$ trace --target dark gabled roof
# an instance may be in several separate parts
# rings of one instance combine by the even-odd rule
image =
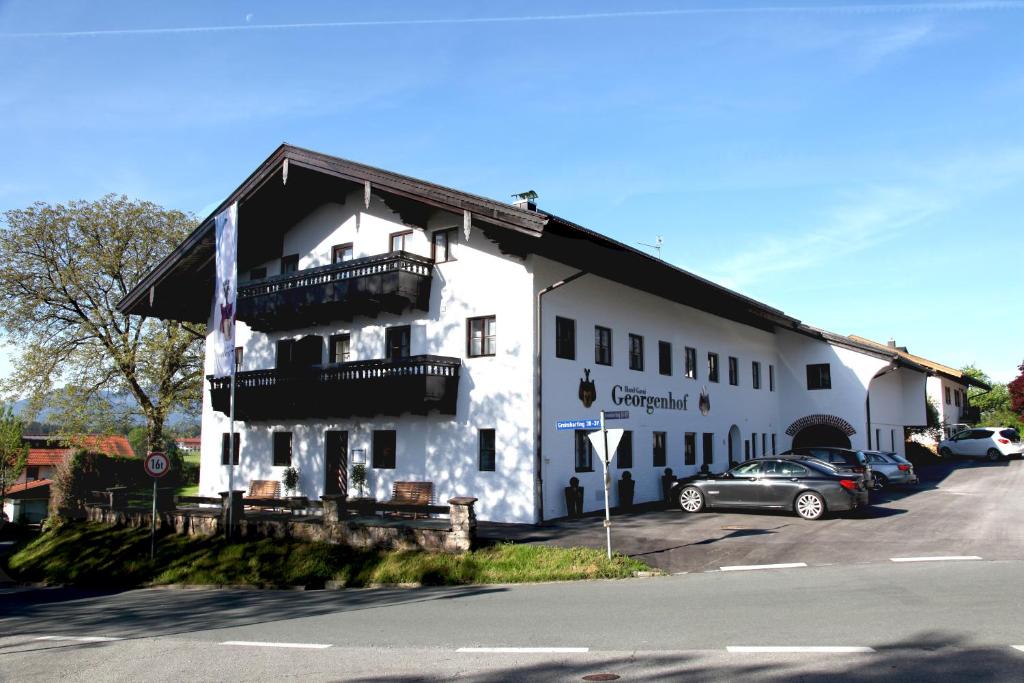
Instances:
[[[863,343],[857,339],[842,335],[801,323],[793,331],[815,339],[889,361],[895,365],[928,374],[928,368],[901,355],[896,350],[872,344]]]
[[[866,338],[850,334],[850,338],[859,343],[872,346],[876,348],[885,349],[892,353],[897,353],[900,357],[925,367],[932,374],[940,376],[965,386],[973,386],[988,391],[992,388],[989,384],[970,376],[962,371],[908,352],[906,347],[896,347],[885,345]]]
[[[369,183],[375,196],[379,196],[409,224],[425,227],[427,215],[437,209],[458,213],[470,211],[474,226],[479,226],[508,253],[522,256],[534,253],[691,307],[772,332],[776,324],[792,328],[798,321],[772,308],[584,227],[545,212],[518,207],[347,160],[284,144],[279,147],[180,244],[118,303],[118,309],[125,313],[198,322],[207,321],[212,297],[214,245],[213,218],[233,202],[239,202],[239,265],[259,263],[281,255],[280,240],[284,230],[325,201],[338,200]]]

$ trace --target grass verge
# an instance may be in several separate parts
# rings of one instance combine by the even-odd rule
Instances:
[[[451,585],[528,582],[628,577],[650,568],[640,561],[617,554],[609,561],[602,551],[586,548],[561,548],[531,545],[500,544],[459,555],[437,554],[418,551],[361,551],[338,545],[273,539],[229,543],[220,538],[192,538],[170,534],[158,538],[156,558],[150,559],[148,530],[120,528],[82,522],[53,529],[25,545],[8,559],[8,569],[17,580],[108,587],[132,587],[150,584],[243,585],[269,588],[295,586],[322,587],[328,580],[355,587],[376,584],[419,583],[425,585]]]

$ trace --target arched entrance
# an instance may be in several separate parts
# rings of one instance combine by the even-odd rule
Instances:
[[[792,448],[819,446],[828,446],[846,448],[851,448],[851,442],[849,437],[836,427],[825,424],[819,424],[806,427],[797,432],[793,439]]]
[[[742,437],[738,426],[734,425],[729,429],[728,440],[728,453],[730,466],[734,463],[743,460],[742,447]]]

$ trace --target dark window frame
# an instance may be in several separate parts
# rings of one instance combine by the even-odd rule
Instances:
[[[950,406],[951,402],[951,388],[947,386],[944,389],[945,404]]]
[[[717,383],[719,382],[719,354],[715,352],[708,352],[708,378],[710,382]]]
[[[697,365],[697,350],[693,347],[686,346],[684,350],[685,359],[684,374],[686,378],[696,380],[698,376]]]
[[[299,270],[299,253],[282,256],[280,260],[280,274],[286,274],[296,272]],[[290,268],[291,264],[294,264],[294,268]]]
[[[280,466],[289,467],[292,465],[294,448],[293,441],[293,432],[289,431],[273,431],[273,466]],[[286,452],[280,452],[286,448]]]
[[[560,316],[555,316],[555,357],[563,359],[572,360],[576,360],[576,320]]]
[[[407,251],[406,237],[413,234],[413,230],[406,230],[404,231],[398,231],[389,234],[389,252],[402,251]],[[394,244],[395,238],[402,238],[401,249],[395,249]]]
[[[484,472],[492,472],[496,471],[496,429],[492,428],[484,428],[478,430],[478,463],[479,471]]]
[[[351,333],[339,333],[328,336],[328,362],[332,364],[349,362],[351,359]],[[337,342],[344,340],[348,340],[348,358],[338,359],[336,354]]]
[[[768,368],[769,370],[769,391],[774,393],[775,389],[775,369],[773,364],[769,364]]]
[[[714,454],[714,433],[702,433],[702,464],[708,465],[710,466],[714,464],[713,458]]]
[[[332,264],[342,263],[354,259],[354,244],[351,242],[332,246],[331,259]],[[345,249],[351,251],[351,256],[347,259],[343,258]],[[342,259],[338,258],[339,251],[342,255]]]
[[[237,373],[241,372],[244,360],[244,348],[240,346],[236,346],[234,350],[234,362],[235,372]]]
[[[411,325],[393,325],[385,328],[385,358],[390,361],[394,361],[406,359],[411,356]],[[396,355],[392,353],[393,346],[392,339],[403,331],[406,333],[406,337],[407,345],[405,354]]]
[[[267,270],[266,266],[259,266],[249,270],[249,280],[259,280],[267,278]]]
[[[632,430],[624,430],[623,434],[615,453],[616,468],[621,469],[630,469],[634,467],[633,458],[633,434]]]
[[[827,390],[832,389],[830,367],[830,363],[819,363],[815,364],[807,364],[806,368],[807,378],[807,390]]]
[[[761,363],[758,361],[751,361],[752,377],[752,388],[756,390],[761,390]]]
[[[228,466],[228,443],[231,435],[229,431],[222,433],[221,448],[221,466]],[[239,465],[240,461],[240,432],[234,432],[233,465]]]
[[[667,464],[667,432],[663,431],[652,431],[652,467],[665,467]]]
[[[594,456],[593,446],[588,437],[592,430],[574,430],[575,472],[594,472],[593,464]]]
[[[629,369],[642,372],[644,369],[644,337],[640,335],[629,333]]]
[[[739,366],[737,357],[729,356],[728,359],[729,386],[739,386],[739,372],[738,370]]]
[[[696,432],[684,432],[684,466],[696,466]]]
[[[595,325],[595,364],[601,365],[612,366],[613,362],[612,344],[613,336],[611,328]],[[603,334],[607,332],[607,346],[601,343]],[[607,357],[606,362],[603,355],[606,351]]]
[[[496,315],[486,315],[467,318],[466,323],[466,350],[468,358],[487,357],[495,357],[497,345],[496,338]],[[473,344],[473,327],[475,323],[482,323],[480,341],[480,353],[474,353]],[[493,334],[487,335],[487,321],[494,321],[494,330]],[[490,353],[487,352],[488,346],[488,340],[490,340]]]
[[[372,439],[372,452],[371,456],[372,466],[375,469],[396,469],[397,465],[397,431],[393,429],[389,430],[373,430]],[[378,442],[390,435],[391,444],[383,444]],[[388,445],[391,445],[390,460],[388,460],[387,453],[382,451],[386,449]]]
[[[435,263],[440,263],[449,262],[457,260],[453,254],[452,246],[456,242],[457,236],[457,228],[445,228],[436,230],[431,233],[431,260]],[[437,238],[442,235],[445,236],[444,245],[444,258],[438,258],[438,247]]]
[[[659,374],[671,376],[672,372],[672,346],[670,342],[659,340]]]

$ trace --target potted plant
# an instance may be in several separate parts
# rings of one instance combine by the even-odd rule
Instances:
[[[285,490],[286,496],[290,497],[294,497],[297,493],[299,482],[299,471],[294,467],[287,467],[283,473],[283,483]]]
[[[351,477],[351,482],[357,489],[359,498],[365,497],[364,488],[367,483],[367,469],[365,463],[357,463],[352,466]]]

